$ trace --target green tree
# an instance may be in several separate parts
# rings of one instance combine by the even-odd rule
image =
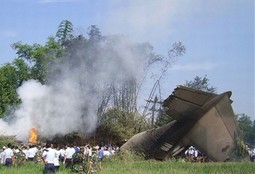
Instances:
[[[43,84],[45,84],[47,75],[50,71],[50,70],[49,66],[54,62],[58,62],[61,58],[63,53],[63,49],[61,47],[60,43],[57,42],[53,37],[49,37],[48,40],[44,46],[37,44],[30,45],[21,43],[21,42],[14,43],[12,46],[18,56],[19,64],[20,64],[22,60],[22,66],[25,66],[30,69],[30,74],[29,79],[35,79],[39,81]]]
[[[216,87],[210,86],[209,81],[209,80],[206,75],[203,77],[196,76],[193,81],[186,81],[186,84],[185,82],[184,86],[195,89],[211,93],[216,93]]]
[[[65,46],[68,40],[70,40],[73,36],[73,24],[71,22],[67,20],[63,20],[60,24],[57,31],[56,35],[56,39],[57,38],[59,43],[63,46]]]
[[[89,40],[93,42],[97,42],[101,40],[103,38],[101,34],[101,32],[97,26],[95,25],[91,25],[88,29],[87,35],[88,33],[89,37]]]
[[[21,42],[17,42],[12,45],[13,49],[16,50],[16,54],[17,54],[19,59],[23,59],[30,68],[31,70],[31,74],[33,79],[37,79],[38,80],[42,83],[44,83],[44,77],[43,62],[42,58],[45,52],[44,47],[38,44],[29,45],[27,44],[22,44]]]
[[[37,44],[30,45],[19,42],[13,44],[12,47],[16,52],[19,58],[14,59],[12,63],[4,64],[0,69],[0,115],[2,118],[10,106],[14,106],[20,103],[20,99],[18,97],[16,92],[17,88],[21,86],[23,82],[30,79],[34,79],[39,81],[43,84],[45,84],[47,79],[46,78],[50,73],[52,74],[57,70],[53,68],[49,68],[51,64],[60,62],[62,56],[64,52],[59,43],[55,41],[54,37],[49,37],[48,40],[44,46]]]
[[[255,126],[250,117],[244,114],[241,114],[243,115],[239,118],[238,119],[239,126],[241,135],[246,143],[254,145],[255,143],[255,139],[254,128]]]
[[[101,136],[106,138],[104,139],[110,142],[114,142],[121,141],[125,139],[129,139],[132,136],[137,133],[145,130],[148,128],[148,124],[144,118],[140,114],[136,113],[129,113],[125,111],[122,111],[116,108],[117,109],[110,109],[105,113],[104,113],[100,119],[100,125],[97,130],[97,134]]]
[[[23,82],[30,79],[34,79],[39,81],[43,84],[47,83],[47,78],[50,74],[54,74],[59,70],[51,65],[53,64],[57,64],[64,60],[62,58],[65,51],[61,45],[63,40],[65,41],[69,39],[72,28],[72,24],[68,21],[63,21],[60,26],[57,35],[61,42],[57,42],[53,36],[49,37],[45,45],[35,44],[30,45],[28,44],[24,44],[21,42],[17,42],[12,45],[12,48],[15,50],[18,57],[11,63],[6,64],[1,67],[0,68],[0,116],[3,117],[9,106],[19,104],[20,100],[19,100],[16,92],[17,88],[21,86]]]
[[[15,69],[16,71],[16,75],[17,79],[15,87],[17,88],[21,86],[24,80],[25,81],[29,79],[31,79],[32,75],[31,77],[31,70],[29,66],[27,65],[23,59],[17,58],[16,60],[15,58],[12,64],[12,65]]]
[[[173,118],[166,114],[165,110],[162,108],[159,110],[159,113],[155,123],[155,127],[160,127],[174,120],[173,119]]]
[[[16,69],[12,64],[8,63],[9,64],[6,64],[0,68],[0,117],[3,117],[9,106],[11,106],[19,103],[20,101],[18,98],[16,90],[18,86],[19,82],[16,71]]]

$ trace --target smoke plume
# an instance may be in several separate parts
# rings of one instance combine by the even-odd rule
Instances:
[[[34,127],[38,128],[39,134],[45,137],[51,137],[57,134],[64,134],[76,131],[81,131],[86,133],[90,133],[94,131],[97,125],[97,111],[100,100],[107,86],[134,79],[139,80],[143,75],[147,60],[150,53],[151,49],[146,49],[148,44],[138,44],[122,37],[113,36],[107,38],[99,44],[85,47],[80,45],[74,46],[64,57],[62,62],[51,66],[51,69],[58,69],[54,73],[49,75],[47,85],[43,85],[39,82],[35,80],[29,80],[23,83],[18,89],[18,95],[22,102],[20,106],[13,113],[11,121],[0,120],[0,133],[7,135],[15,135],[19,139],[25,141],[28,139],[28,133],[30,129]]]

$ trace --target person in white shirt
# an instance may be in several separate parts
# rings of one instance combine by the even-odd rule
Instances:
[[[45,165],[44,170],[44,174],[54,174],[55,172],[54,160],[55,160],[57,153],[56,155],[56,150],[54,149],[52,149],[52,145],[51,143],[47,143],[46,145],[46,149],[43,151],[42,158],[44,162]]]
[[[88,146],[88,160],[90,161],[92,158],[92,148],[89,144]]]
[[[70,168],[72,165],[72,158],[75,153],[75,148],[74,150],[73,145],[69,145],[71,146],[67,146],[65,153],[64,161],[66,168]]]
[[[64,146],[61,146],[61,147],[59,151],[60,152],[59,161],[63,162],[64,161],[65,151]]]
[[[27,152],[28,158],[29,161],[33,161],[36,154],[38,150],[36,146],[34,145],[30,145],[30,147]]]
[[[0,154],[0,164],[3,164],[4,166],[5,162],[5,155],[4,151],[6,148],[4,145],[3,148]]]
[[[53,145],[56,155],[55,156],[54,163],[55,171],[57,172],[59,170],[60,166],[59,158],[60,156],[59,146],[56,144]]]
[[[92,154],[92,148],[89,144],[85,146],[84,148],[84,152],[85,160],[86,158],[89,162],[91,160]]]
[[[4,156],[5,162],[5,166],[10,167],[13,165],[14,161],[14,154],[12,148],[11,150],[11,145],[9,142],[8,147],[8,148],[4,150]]]
[[[24,146],[22,147],[22,151],[25,155],[25,158],[27,161],[28,157],[28,147]]]
[[[104,149],[103,155],[104,157],[109,158],[111,155],[110,150],[109,152],[109,148],[105,150]]]
[[[253,149],[249,149],[249,150],[248,153],[249,151],[250,160],[253,162],[255,162],[255,148]]]

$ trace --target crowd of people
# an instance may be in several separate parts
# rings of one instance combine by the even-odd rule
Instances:
[[[100,145],[92,146],[88,144],[83,146],[77,146],[73,144],[69,144],[65,146],[61,146],[51,143],[47,143],[43,146],[39,146],[32,144],[28,146],[20,146],[22,148],[14,147],[10,144],[6,147],[4,146],[0,152],[0,159],[1,165],[5,165],[7,167],[16,166],[20,166],[28,161],[32,161],[36,163],[44,163],[44,169],[43,173],[47,174],[50,173],[54,173],[58,172],[61,164],[66,168],[77,172],[82,171],[87,171],[86,174],[93,170],[94,165],[97,164],[97,170],[101,170],[101,163],[103,159],[112,156],[120,149],[116,146],[112,146],[111,144],[107,145]]]
[[[43,146],[39,146],[34,144],[24,145],[20,146],[20,148],[12,146],[9,142],[6,148],[4,145],[0,151],[0,165],[5,165],[6,167],[19,166],[27,162],[32,161],[36,163],[40,163],[44,164],[44,169],[43,173],[47,174],[51,173],[55,173],[59,171],[61,164],[66,168],[71,170],[75,172],[86,171],[87,174],[94,170],[102,170],[101,165],[103,158],[107,158],[115,154],[119,149],[119,147],[110,145],[112,144],[104,145],[100,145],[92,146],[88,144],[83,146],[78,146],[74,144],[62,145],[60,146],[56,144],[47,143]],[[190,146],[184,153],[187,160],[193,162],[199,161],[205,159],[203,155],[199,150],[192,146]],[[255,149],[249,148],[249,156],[251,161],[255,162]],[[94,169],[96,163],[97,165],[97,169]]]
[[[186,157],[187,161],[194,162],[206,162],[210,160],[206,157],[206,156],[193,146],[190,146],[185,152],[185,159]],[[250,147],[246,146],[247,150],[248,150],[249,156],[251,162],[255,162],[255,148]]]

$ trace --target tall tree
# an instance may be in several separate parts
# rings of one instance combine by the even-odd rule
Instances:
[[[66,20],[63,20],[60,24],[57,31],[56,35],[56,39],[57,37],[59,44],[60,42],[62,46],[65,46],[66,45],[66,41],[72,38],[73,36],[73,25],[70,21]]]
[[[89,37],[89,41],[96,42],[100,41],[103,37],[102,38],[101,32],[97,26],[95,25],[91,25],[88,29],[87,35],[88,33]]]
[[[211,93],[216,93],[216,87],[210,86],[209,81],[209,80],[206,75],[203,77],[196,76],[193,81],[186,81],[186,84],[185,82],[184,86],[195,89],[200,90]]]
[[[147,115],[148,110],[149,110],[153,111],[151,115],[151,119],[152,127],[156,126],[160,126],[169,122],[170,120],[171,122],[171,118],[166,118],[166,114],[164,114],[163,109],[161,106],[161,101],[156,101],[155,99],[158,98],[155,94],[158,89],[159,93],[159,96],[160,100],[161,100],[160,83],[160,82],[162,78],[165,74],[170,66],[171,65],[175,62],[176,59],[184,54],[185,54],[186,49],[184,45],[180,42],[175,42],[172,46],[168,53],[168,57],[167,58],[158,56],[155,56],[156,60],[164,64],[161,72],[160,73],[159,77],[154,84],[154,85],[150,93],[146,103],[145,108],[142,115],[144,116]],[[157,109],[156,110],[155,105],[156,103],[160,103],[160,107]],[[157,115],[157,116],[154,115],[158,114]],[[156,125],[155,123],[156,120]]]
[[[13,49],[16,50],[16,53],[18,56],[19,61],[18,61],[20,65],[23,64],[23,66],[27,66],[27,69],[29,66],[30,72],[30,79],[35,79],[39,81],[43,84],[46,82],[46,77],[49,72],[49,65],[50,65],[54,62],[58,62],[61,57],[62,57],[63,51],[60,44],[58,42],[57,43],[53,37],[49,37],[48,40],[44,46],[39,44],[27,45],[29,44],[24,44],[20,42],[14,43],[12,46]]]
[[[17,77],[16,69],[12,64],[8,63],[9,64],[6,64],[0,68],[0,117],[3,117],[6,112],[8,109],[8,107],[19,103],[20,101],[18,98],[16,90],[19,84],[18,75]]]
[[[255,136],[254,127],[255,127],[254,123],[255,121],[252,121],[250,117],[244,114],[241,114],[241,117],[238,118],[239,127],[241,132],[241,135],[246,143],[250,144],[255,145]]]

